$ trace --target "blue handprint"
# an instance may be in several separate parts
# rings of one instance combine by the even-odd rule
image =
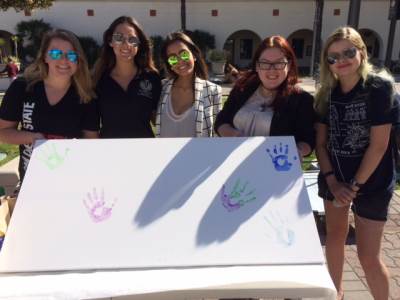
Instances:
[[[287,171],[291,169],[292,163],[289,162],[288,154],[289,150],[289,148],[287,144],[283,147],[281,142],[279,145],[279,150],[276,144],[274,147],[272,151],[274,153],[271,153],[271,151],[268,147],[266,150],[268,153],[274,165],[275,170],[280,171]],[[297,160],[297,156],[292,159]]]

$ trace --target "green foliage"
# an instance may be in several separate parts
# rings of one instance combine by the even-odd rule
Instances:
[[[2,144],[0,142],[0,153],[2,153],[6,154],[6,158],[0,161],[0,167],[13,159],[19,155],[19,152],[18,145]]]
[[[205,31],[199,30],[189,31],[189,30],[185,32],[193,41],[200,49],[203,53],[203,54],[207,53],[208,50],[211,49],[215,48],[215,36]]]
[[[0,10],[4,10],[5,11],[9,9],[9,8],[13,8],[17,11],[26,10],[24,9],[31,10],[38,8],[48,8],[53,4],[54,0],[1,0],[0,3]]]
[[[160,35],[156,35],[150,37],[151,42],[153,51],[153,58],[156,66],[160,71],[161,69],[161,49],[164,41],[163,37],[159,36]]]
[[[81,36],[83,37],[78,37],[78,38],[86,56],[89,66],[90,67],[92,67],[97,59],[99,55],[100,49],[100,47],[96,41],[92,37],[86,36]]]
[[[209,51],[208,55],[208,59],[212,62],[225,62],[226,60],[226,53],[224,51],[216,49],[213,49]]]
[[[41,42],[42,37],[44,33],[52,29],[51,25],[47,23],[41,19],[37,20],[23,21],[19,22],[16,27],[17,33],[20,38],[26,42],[21,44],[20,53],[23,61],[29,61],[33,60],[36,56],[39,50]]]

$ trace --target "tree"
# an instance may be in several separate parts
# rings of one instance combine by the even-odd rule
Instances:
[[[79,41],[81,45],[86,56],[89,67],[92,67],[97,59],[100,51],[100,47],[96,41],[92,37],[86,36],[78,36]]]
[[[19,22],[16,27],[17,33],[23,43],[20,43],[21,47],[20,48],[21,53],[21,57],[25,62],[30,61],[35,58],[39,49],[41,44],[41,40],[44,33],[52,29],[51,25],[47,23],[41,19],[37,20],[23,21]]]
[[[31,10],[39,8],[39,9],[44,8],[48,8],[53,5],[54,0],[1,0],[0,3],[0,10],[4,10],[5,11],[9,9],[9,8],[13,8],[17,11],[26,10]]]

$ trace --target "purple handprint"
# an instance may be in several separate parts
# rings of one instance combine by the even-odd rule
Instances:
[[[106,220],[110,217],[112,213],[112,209],[116,203],[117,199],[114,199],[111,205],[106,205],[106,203],[104,199],[104,191],[102,188],[101,192],[100,197],[98,196],[96,188],[93,188],[93,192],[92,193],[88,192],[87,195],[87,199],[84,199],[83,202],[93,222],[98,223]]]
[[[239,203],[232,203],[232,201],[231,197],[227,194],[225,192],[225,185],[222,186],[221,194],[221,198],[223,206],[230,212],[235,210],[241,207]]]

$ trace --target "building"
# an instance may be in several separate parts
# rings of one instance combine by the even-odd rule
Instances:
[[[248,0],[244,1],[234,0],[186,0],[186,29],[193,30],[197,29],[207,31],[215,36],[217,48],[229,50],[231,62],[240,67],[244,67],[248,65],[257,46],[263,37],[279,34],[289,39],[299,60],[299,66],[305,71],[309,69],[311,62],[315,8],[315,0]],[[5,45],[1,46],[4,53],[13,53],[14,44],[11,40],[18,22],[36,19],[42,19],[50,24],[55,28],[64,28],[72,31],[81,36],[91,36],[100,42],[103,32],[113,19],[121,15],[130,15],[137,19],[142,25],[148,35],[159,35],[163,36],[182,27],[181,18],[181,0],[157,0],[153,1],[137,0],[95,1],[57,0],[50,9],[20,12],[16,12],[12,9],[5,12],[0,12],[0,37],[6,41]],[[373,62],[382,65],[384,61],[388,42],[390,22],[388,18],[390,0],[362,0],[360,10],[359,29],[364,38]],[[322,43],[334,29],[347,23],[349,8],[349,0],[325,0],[322,21]],[[397,22],[396,31],[392,54],[392,60],[397,61],[400,55],[400,22]]]

